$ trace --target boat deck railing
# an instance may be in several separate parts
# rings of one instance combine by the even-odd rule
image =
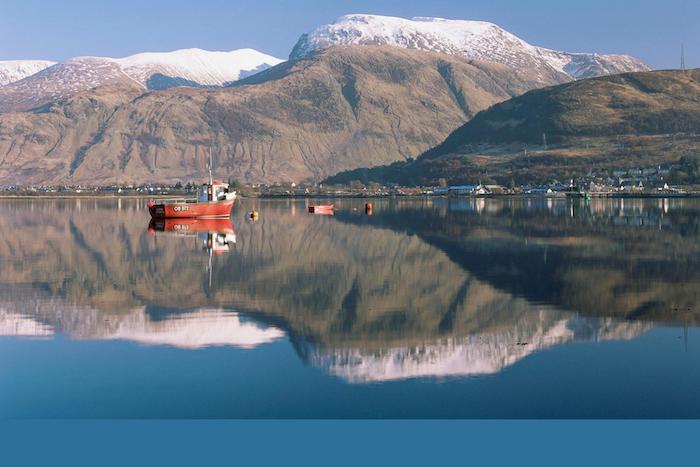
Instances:
[[[159,204],[163,204],[186,203],[195,203],[197,202],[197,198],[162,198],[164,199],[159,199],[153,200],[154,203]]]

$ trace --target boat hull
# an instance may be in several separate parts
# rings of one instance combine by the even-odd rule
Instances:
[[[313,205],[308,207],[308,212],[314,214],[334,215],[334,206],[332,205]]]
[[[235,201],[235,199],[215,202],[179,203],[149,203],[148,207],[151,217],[156,219],[165,218],[222,218],[229,217]]]

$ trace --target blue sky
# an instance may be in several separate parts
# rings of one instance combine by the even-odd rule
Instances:
[[[348,13],[371,13],[406,17],[421,16],[487,20],[496,23],[533,44],[566,51],[593,51],[601,53],[628,53],[640,57],[655,68],[674,68],[679,66],[681,41],[686,43],[686,65],[700,68],[700,0],[591,0],[574,2],[562,0],[391,0],[387,1],[283,0],[188,0],[95,1],[77,0],[0,0],[0,59],[41,58],[59,60],[78,55],[122,56],[144,51],[166,51],[180,48],[197,47],[213,50],[230,50],[248,46],[285,59],[300,34]]]

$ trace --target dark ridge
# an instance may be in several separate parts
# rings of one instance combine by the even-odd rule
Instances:
[[[461,88],[456,84],[453,69],[451,64],[444,62],[439,62],[437,68],[437,70],[444,80],[448,88],[452,94],[456,102],[462,110],[466,118],[469,118],[472,114],[471,110],[466,102],[464,94]]]
[[[146,83],[148,90],[162,90],[177,87],[211,88],[218,87],[216,86],[203,85],[195,81],[186,79],[181,77],[172,77],[159,73],[155,73],[149,77]]]

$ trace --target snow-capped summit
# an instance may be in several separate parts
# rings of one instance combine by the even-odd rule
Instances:
[[[560,52],[532,45],[490,22],[421,17],[411,19],[363,14],[351,14],[339,18],[335,23],[321,26],[309,33],[302,35],[292,51],[289,59],[299,59],[319,50],[338,45],[385,45],[460,55],[469,59],[492,61],[516,68],[526,68],[538,71],[543,78],[552,73],[560,73],[574,79],[624,72],[649,70],[648,66],[636,58],[625,55],[602,55],[590,53],[576,53]]]
[[[250,48],[236,50],[227,52],[213,51],[192,48],[163,53],[141,53],[114,60],[129,77],[149,87],[160,87],[154,81],[154,76],[166,77],[181,80],[182,84],[191,83],[202,86],[222,86],[246,77],[282,62],[282,60]]]
[[[32,75],[50,66],[55,64],[55,62],[43,60],[9,60],[7,61],[0,61],[0,86],[11,83]]]
[[[162,53],[141,53],[121,58],[97,57],[76,57],[56,64],[52,63],[25,78],[13,81],[0,87],[0,112],[32,109],[55,100],[67,97],[92,88],[119,83],[137,83],[148,89],[162,89],[180,86],[205,87],[224,86],[282,62],[282,60],[252,49],[243,49],[226,52],[216,52],[199,49],[184,49]]]

